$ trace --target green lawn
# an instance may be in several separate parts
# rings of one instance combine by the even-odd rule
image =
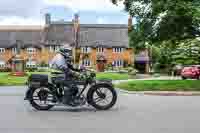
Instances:
[[[200,91],[200,80],[145,80],[141,81],[131,81],[115,85],[118,89],[119,88],[130,91]]]
[[[19,85],[25,85],[28,76],[22,77],[10,76],[9,73],[7,73],[1,72],[0,75],[0,86],[4,86]],[[112,73],[97,73],[97,79],[108,79],[117,80],[128,79],[128,74],[124,74]],[[27,74],[30,75],[32,73],[47,74],[47,72],[32,72]]]
[[[2,86],[9,85],[7,86],[14,85],[21,85],[25,84],[27,77],[20,77],[10,76],[9,73],[0,73],[0,86]]]
[[[106,79],[119,80],[125,80],[129,78],[128,74],[126,73],[97,73],[97,79]]]
[[[11,73],[9,73],[1,72],[0,75],[0,86],[6,86],[17,85],[15,86],[21,85],[25,85],[25,84],[27,80],[29,74],[30,75],[32,73],[48,74],[46,73],[48,72],[35,72],[27,73],[28,75],[23,77],[10,76],[9,74]]]

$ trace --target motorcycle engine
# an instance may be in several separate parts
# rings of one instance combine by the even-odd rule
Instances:
[[[63,104],[69,104],[72,100],[72,93],[70,88],[65,86],[64,89],[64,93],[63,98],[62,102],[63,100]]]
[[[71,88],[67,87],[64,87],[64,90],[63,103],[64,104],[74,107],[84,105],[86,102],[86,100],[84,96],[77,97],[78,89],[79,88],[74,88],[75,86]]]

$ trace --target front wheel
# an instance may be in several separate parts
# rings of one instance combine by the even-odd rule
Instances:
[[[114,88],[108,85],[104,84],[101,84],[97,85],[93,88],[92,88],[89,90],[87,95],[88,103],[94,107],[95,108],[99,110],[107,110],[113,107],[115,104],[117,100],[117,93]]]

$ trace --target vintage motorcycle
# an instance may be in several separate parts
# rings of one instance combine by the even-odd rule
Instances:
[[[30,75],[27,82],[28,86],[28,89],[25,95],[25,96],[24,100],[28,100],[32,106],[33,107],[38,110],[48,110],[55,106],[56,105],[64,105],[73,107],[82,106],[87,104],[92,106],[98,110],[107,110],[113,107],[115,104],[117,100],[117,94],[116,90],[115,90],[111,80],[96,80],[96,74],[90,70],[86,70],[81,72],[79,78],[73,78],[75,79],[69,81],[65,80],[64,75],[62,72],[52,72],[51,75],[35,74]],[[73,88],[74,86],[74,89],[70,89]]]

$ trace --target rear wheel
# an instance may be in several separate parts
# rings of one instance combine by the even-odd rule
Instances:
[[[54,105],[53,104],[54,99],[53,95],[52,95],[50,90],[47,88],[41,87],[43,88],[39,88],[32,90],[30,96],[31,94],[31,100],[29,100],[29,101],[32,106],[33,107],[38,110],[47,110],[51,109]]]
[[[89,90],[87,96],[88,94],[87,99],[88,97],[88,103],[90,104],[94,107],[99,110],[107,110],[113,107],[115,104],[117,100],[117,94],[114,88],[110,86],[102,84],[98,85],[96,87]]]

